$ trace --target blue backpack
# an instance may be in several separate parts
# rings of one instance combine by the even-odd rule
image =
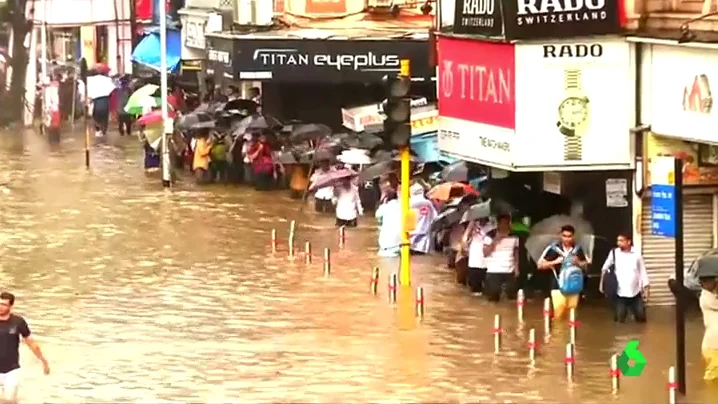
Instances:
[[[583,271],[572,263],[572,258],[576,256],[577,252],[579,251],[578,247],[574,248],[570,253],[564,253],[556,244],[553,247],[555,251],[565,258],[564,259],[561,265],[561,270],[558,276],[554,270],[554,276],[556,277],[560,292],[565,295],[576,295],[581,293],[584,287],[584,275]]]

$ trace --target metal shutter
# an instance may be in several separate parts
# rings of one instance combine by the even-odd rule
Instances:
[[[674,239],[651,235],[651,203],[650,198],[643,201],[641,230],[642,234],[642,252],[647,268],[651,285],[651,292],[650,305],[674,305],[674,298],[667,286],[667,281],[674,272]],[[712,195],[684,195],[684,263],[686,267],[700,254],[712,248],[714,227]]]

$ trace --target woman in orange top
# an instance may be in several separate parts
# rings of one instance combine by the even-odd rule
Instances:
[[[209,182],[209,174],[208,174],[210,159],[210,154],[212,147],[212,142],[209,138],[209,130],[204,128],[197,138],[194,152],[193,165],[194,174],[197,184],[204,184]]]

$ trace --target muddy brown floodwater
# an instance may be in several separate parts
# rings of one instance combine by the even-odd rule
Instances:
[[[377,262],[373,218],[363,218],[361,228],[348,232],[347,248],[340,251],[331,219],[297,211],[297,204],[280,192],[263,194],[230,185],[199,188],[181,182],[170,192],[164,192],[157,178],[146,178],[141,168],[141,151],[135,139],[114,137],[93,147],[91,172],[84,169],[81,136],[66,137],[60,150],[51,151],[37,134],[3,133],[0,137],[1,182],[10,184],[0,194],[0,286],[17,293],[16,311],[25,315],[52,365],[52,375],[44,377],[39,364],[25,347],[21,353],[26,376],[20,395],[24,402],[416,402],[587,402],[667,402],[666,374],[674,356],[671,312],[652,310],[648,326],[614,325],[603,308],[581,309],[575,382],[567,383],[562,356],[568,337],[566,324],[556,324],[551,340],[540,344],[535,365],[529,365],[526,340],[530,326],[541,336],[541,302],[528,302],[525,326],[518,327],[513,304],[490,305],[453,284],[452,277],[433,256],[414,259],[414,286],[424,286],[427,316],[421,325],[413,321],[412,291],[401,290],[397,309],[386,303],[386,280],[397,261]],[[634,338],[639,340],[649,363],[643,376],[623,379],[619,395],[611,395],[608,365],[610,355]],[[698,315],[692,315],[688,326],[689,396],[684,402],[714,403],[718,391],[703,384],[699,347],[703,329]],[[312,265],[287,261],[283,243],[277,256],[270,255],[269,233],[275,227],[284,242],[291,219],[298,220],[298,251],[310,240],[316,256]],[[492,324],[495,313],[504,315],[505,340],[502,353],[493,355]],[[368,293],[371,268],[378,263],[382,272],[378,298]],[[332,247],[333,267],[329,279],[322,277],[321,250]]]

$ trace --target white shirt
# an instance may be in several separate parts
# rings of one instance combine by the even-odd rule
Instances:
[[[507,236],[500,240],[491,254],[486,259],[486,263],[487,273],[499,273],[497,274],[513,273],[517,267],[515,252],[519,245],[519,239],[514,236]],[[493,240],[490,236],[484,236],[484,245],[491,245]]]
[[[699,301],[704,320],[705,332],[702,344],[702,350],[718,350],[718,295],[714,292],[709,291],[702,289]]]
[[[491,231],[493,228],[489,223],[481,227],[478,223],[474,225],[472,233],[468,242],[468,266],[471,268],[477,268],[486,269],[486,261],[483,250],[484,244],[484,239],[489,231]]]
[[[632,298],[639,295],[644,287],[649,286],[649,281],[644,261],[641,255],[632,249],[629,251],[623,251],[616,247],[608,256],[602,268],[603,273],[607,272],[610,266],[614,264],[614,253],[615,255],[615,270],[618,286],[617,294],[620,297]]]
[[[352,220],[357,219],[358,215],[363,215],[363,208],[361,204],[357,186],[352,186],[350,190],[340,190],[336,198],[336,218],[342,220]]]

